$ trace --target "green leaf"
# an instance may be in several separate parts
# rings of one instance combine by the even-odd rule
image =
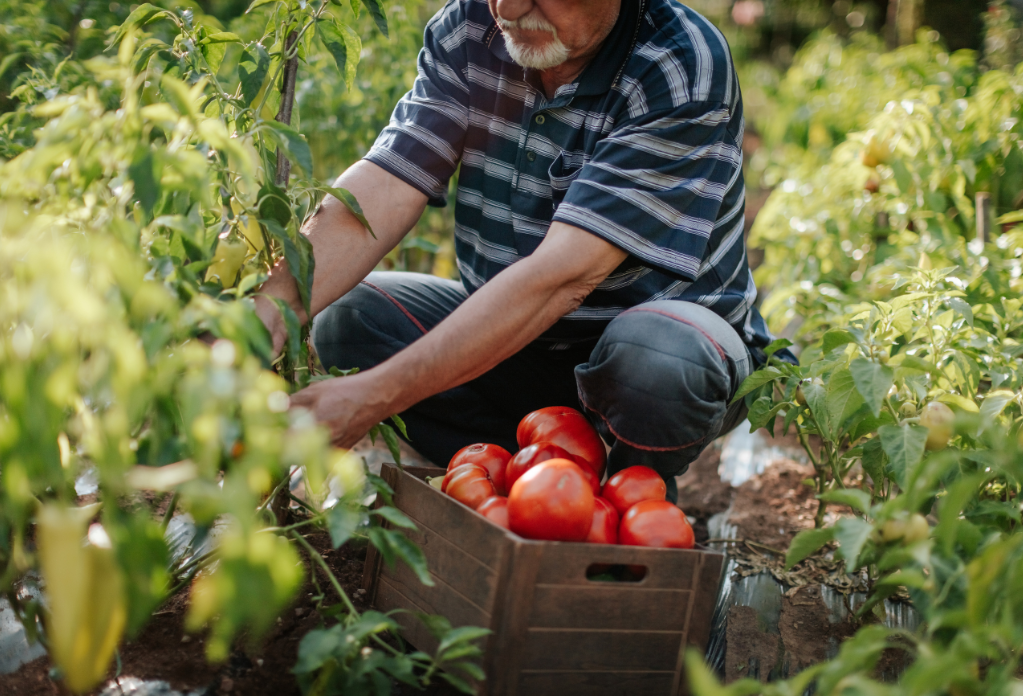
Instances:
[[[385,423],[380,423],[376,426],[394,460],[395,464],[401,466],[401,453],[399,441],[397,435],[392,427]]]
[[[834,528],[829,528],[803,530],[796,535],[791,543],[785,559],[786,568],[788,569],[819,550],[826,544],[834,539]]]
[[[379,551],[383,559],[388,566],[393,567],[395,560],[399,558],[404,561],[424,585],[431,586],[435,584],[428,570],[425,557],[419,547],[405,537],[401,532],[380,527],[371,527],[368,533],[371,542]]]
[[[830,422],[839,427],[863,405],[863,399],[859,393],[851,372],[846,369],[841,369],[832,374],[827,384],[827,403]]]
[[[980,422],[981,420],[980,432],[983,432],[991,426],[996,424],[997,420],[1008,404],[1012,402],[1017,396],[1012,392],[1007,390],[996,390],[998,391],[989,392],[985,397],[980,408]]]
[[[974,413],[979,413],[979,408],[973,400],[957,394],[945,393],[938,397],[938,401],[955,407],[965,412]]]
[[[334,59],[349,91],[352,89],[362,48],[361,39],[351,28],[338,22],[333,17],[324,19],[317,23],[317,29],[320,37],[329,52]],[[372,14],[372,4],[368,3]]]
[[[143,3],[131,12],[112,37],[107,43],[108,47],[119,44],[128,31],[137,26],[143,26],[151,21],[160,17],[174,17],[171,13],[155,6],[149,3]]]
[[[928,432],[927,428],[916,425],[904,425],[900,426],[889,425],[878,428],[882,447],[889,460],[889,464],[896,482],[904,488],[908,472],[920,462],[923,456]]]
[[[841,552],[846,561],[846,571],[851,573],[859,566],[857,562],[861,551],[873,531],[872,525],[862,519],[854,517],[847,517],[839,520],[836,524],[834,530],[835,540],[839,542]]]
[[[374,510],[369,514],[377,516],[385,520],[398,527],[414,530],[417,528],[414,522],[398,509],[390,506],[384,506]]]
[[[154,173],[154,160],[151,150],[145,149],[138,153],[130,166],[127,172],[133,183],[135,196],[148,216],[152,215],[155,206],[159,199],[161,190],[160,183]]]
[[[292,219],[292,212],[289,200],[286,192],[271,182],[267,182],[261,188],[258,195],[258,204],[260,223],[269,220],[276,222],[282,233],[284,229],[289,225]]]
[[[242,92],[242,101],[247,106],[252,104],[259,92],[267,74],[270,62],[269,55],[262,45],[257,43],[249,46],[243,54],[238,66],[238,71]]]
[[[857,338],[849,331],[841,329],[834,329],[826,332],[823,337],[822,344],[822,351],[825,356],[837,347],[857,342]]]
[[[478,692],[470,684],[461,678],[449,672],[440,671],[437,676],[445,681],[461,693],[465,694],[468,696],[473,696]]]
[[[371,15],[377,27],[385,37],[389,37],[387,21],[383,11],[382,3],[378,0],[365,0],[365,4]]]
[[[354,508],[340,502],[326,513],[327,528],[331,538],[333,548],[337,549],[351,538],[358,527],[366,521],[366,512],[361,508]]]
[[[865,514],[869,512],[871,500],[870,495],[863,490],[851,488],[844,488],[826,492],[818,496],[818,499],[831,503],[846,505],[851,508]]]
[[[295,674],[303,674],[314,672],[336,656],[343,656],[345,651],[343,626],[336,625],[328,629],[313,629],[301,638],[298,649],[298,659],[292,670]]]
[[[747,394],[776,379],[783,376],[782,372],[776,368],[772,367],[766,367],[756,371],[744,380],[733,398],[732,403],[736,402]]]
[[[373,488],[385,504],[389,505],[393,505],[393,501],[394,489],[381,477],[371,473],[367,473],[367,481]]]
[[[894,377],[893,371],[886,366],[859,358],[852,362],[849,368],[857,389],[863,397],[875,417],[879,415],[884,401],[892,385]]]
[[[823,385],[811,381],[801,385],[807,405],[817,423],[822,431],[820,434],[824,437],[830,439],[831,435],[831,425],[828,417],[826,389]]]
[[[288,304],[283,300],[275,296],[265,295],[271,299],[280,312],[285,323],[288,335],[286,346],[289,355],[297,359],[300,350],[301,334],[301,325],[297,316]]]
[[[473,626],[465,626],[463,627],[455,628],[447,632],[441,640],[436,651],[439,656],[461,643],[470,643],[491,634],[490,629]]]
[[[391,419],[395,424],[398,430],[406,440],[409,439],[407,428],[405,422],[401,419],[399,415],[396,414],[391,416]]]
[[[290,160],[300,168],[307,176],[312,176],[312,156],[308,143],[300,133],[289,125],[276,121],[265,121],[264,125],[268,127],[271,138],[278,146],[282,148]]]
[[[773,355],[780,350],[788,348],[794,345],[792,341],[786,338],[780,338],[773,341],[767,346],[764,349],[765,355],[769,357]]]
[[[317,189],[334,197],[344,204],[348,209],[360,222],[375,240],[377,238],[364,214],[362,209],[354,195],[346,189],[320,185]]]
[[[954,297],[947,299],[947,301],[954,311],[962,316],[970,327],[974,327],[974,317],[972,309],[968,303],[959,298]]]
[[[864,470],[871,478],[874,483],[875,487],[880,487],[884,480],[885,455],[880,438],[876,437],[864,443],[862,447],[862,454],[861,463]]]

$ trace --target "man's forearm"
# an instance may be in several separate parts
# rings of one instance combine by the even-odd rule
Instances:
[[[315,269],[311,300],[312,315],[316,314],[357,285],[403,237],[419,218],[426,204],[426,196],[370,162],[363,160],[350,167],[334,185],[349,190],[359,203],[375,234],[375,239],[340,201],[328,196],[317,214],[312,217],[303,231],[312,244],[315,262]],[[308,318],[300,301],[296,284],[283,260],[273,271],[270,278],[262,287],[263,293],[285,300],[304,323]],[[269,319],[277,310],[264,307]]]
[[[466,300],[456,311],[420,340],[367,374],[372,378],[386,400],[385,412],[399,412],[428,397],[464,383],[485,373],[529,344],[565,315],[575,310],[598,283],[626,257],[624,253],[582,231],[575,231],[600,245],[582,274],[566,277],[558,272],[566,263],[563,259],[575,249],[566,237],[555,254],[536,254],[513,265],[499,274]]]

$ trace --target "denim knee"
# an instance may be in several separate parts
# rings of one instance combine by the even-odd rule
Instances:
[[[412,333],[398,321],[398,311],[389,299],[371,286],[360,283],[348,293],[323,310],[314,318],[311,334],[314,347],[323,365],[343,369],[358,368],[364,370],[377,365],[422,335],[404,335]]]
[[[697,453],[718,435],[729,411],[729,400],[749,371],[749,353],[738,334],[723,319],[704,307],[675,301],[662,301],[640,305],[623,313],[610,324],[591,355],[589,363],[576,367],[576,377],[581,399],[586,408],[599,418],[598,426],[613,440],[641,452],[656,453]]]

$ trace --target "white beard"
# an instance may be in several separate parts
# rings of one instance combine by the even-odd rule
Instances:
[[[570,56],[570,51],[558,38],[556,28],[545,20],[529,14],[524,16],[513,22],[500,18],[496,20],[499,26],[503,30],[506,47],[510,56],[514,62],[523,67],[539,70],[544,70],[555,67],[567,61]],[[539,47],[527,45],[517,42],[507,30],[507,28],[548,32],[551,36],[551,40]]]

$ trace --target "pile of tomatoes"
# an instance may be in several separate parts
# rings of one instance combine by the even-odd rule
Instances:
[[[517,428],[518,452],[514,455],[495,444],[473,444],[454,454],[439,489],[498,525],[528,539],[674,548],[693,548],[695,535],[682,510],[665,499],[666,485],[658,473],[645,466],[632,466],[617,473],[601,486],[606,464],[606,450],[598,434],[579,411],[566,407],[549,407],[527,414]]]

